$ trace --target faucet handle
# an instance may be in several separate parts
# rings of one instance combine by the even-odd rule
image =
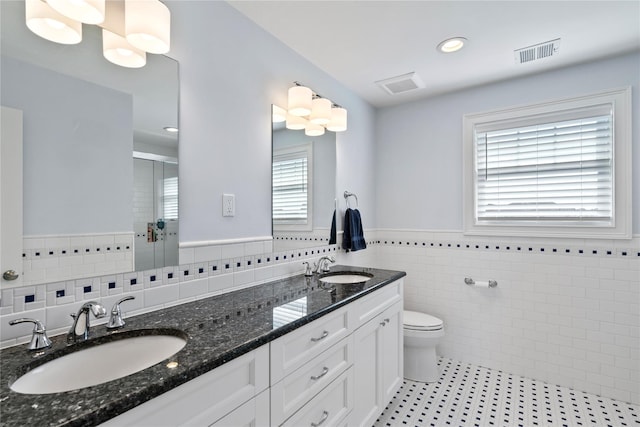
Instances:
[[[30,318],[20,318],[9,321],[9,324],[13,326],[20,323],[26,323],[24,322],[34,323],[34,327],[30,343],[28,345],[28,350],[38,350],[50,347],[52,344],[46,333],[46,330],[44,326],[39,320]]]
[[[313,276],[313,272],[309,263],[310,262],[305,261],[304,263],[303,261],[303,265],[306,265],[305,270],[305,271],[304,275],[308,277],[309,277]]]
[[[128,296],[121,299],[114,304],[111,310],[111,313],[109,321],[107,325],[107,329],[116,329],[121,328],[125,325],[125,321],[122,317],[120,305],[122,302],[135,299],[135,296]]]

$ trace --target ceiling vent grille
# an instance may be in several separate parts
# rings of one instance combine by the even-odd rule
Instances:
[[[406,74],[382,80],[376,81],[375,83],[388,93],[393,95],[418,89],[424,87],[424,83],[414,71]]]
[[[560,39],[557,39],[519,49],[514,51],[515,61],[520,64],[530,62],[548,57],[550,57],[558,54],[560,45]]]

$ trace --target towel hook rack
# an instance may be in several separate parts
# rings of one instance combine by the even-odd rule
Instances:
[[[356,202],[356,209],[358,206],[358,199],[356,194],[350,192],[345,190],[344,193],[344,197],[346,201],[347,207],[350,208],[348,198],[352,196],[355,198]]]

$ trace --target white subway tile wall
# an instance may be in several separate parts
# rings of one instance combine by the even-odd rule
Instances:
[[[134,270],[134,233],[117,233],[115,234],[95,234],[60,236],[29,236],[23,238],[23,284],[39,284],[84,277],[118,273]]]
[[[303,261],[315,261],[322,255],[336,255],[339,263],[407,271],[405,286],[405,307],[426,312],[444,319],[446,333],[438,350],[442,356],[636,404],[640,403],[640,237],[627,241],[490,238],[473,238],[458,232],[443,232],[392,230],[367,230],[367,250],[344,253],[335,244],[273,252],[273,242],[255,242],[181,249],[181,258],[190,261],[183,265],[138,272],[111,275],[2,290],[0,305],[0,346],[5,347],[27,342],[32,328],[9,327],[7,321],[17,317],[34,317],[43,321],[51,334],[66,333],[70,323],[69,315],[83,300],[96,299],[109,308],[123,294],[133,294],[137,298],[122,305],[126,317],[301,273]],[[463,284],[466,276],[478,281],[497,280],[498,288],[478,288]]]
[[[182,265],[135,272],[129,267],[128,272],[66,281],[53,280],[49,283],[29,285],[0,291],[0,348],[28,342],[32,328],[20,326],[10,327],[7,321],[20,317],[34,317],[44,323],[50,335],[66,333],[71,324],[70,313],[75,312],[84,301],[93,300],[101,302],[108,310],[123,294],[136,296],[135,300],[124,303],[121,308],[125,316],[135,315],[167,307],[301,273],[305,270],[302,261],[314,261],[322,255],[337,254],[337,245],[323,245],[302,250],[272,253],[272,242],[257,241],[244,243],[182,249],[181,253],[191,262]],[[96,326],[107,322],[106,318],[93,321]],[[216,259],[206,259],[205,255],[220,257]]]
[[[462,234],[419,231],[383,230],[367,233],[370,250],[339,255],[342,264],[367,265],[406,271],[405,288],[405,307],[434,315],[444,320],[446,334],[438,350],[442,356],[636,404],[640,404],[640,238],[627,241],[582,240],[569,242],[563,240],[535,239],[473,238]],[[465,285],[465,276],[478,281],[497,280],[497,288],[482,288]]]

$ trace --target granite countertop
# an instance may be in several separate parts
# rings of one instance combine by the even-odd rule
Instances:
[[[66,346],[66,335],[52,336],[53,346],[44,352],[29,352],[24,344],[0,350],[0,426],[80,426],[97,425],[275,339],[404,276],[405,272],[346,266],[333,266],[331,272],[361,272],[373,275],[372,279],[360,284],[342,285],[331,291],[331,286],[318,280],[318,274],[311,277],[300,275],[128,318],[123,329],[110,333],[103,324],[92,327],[90,340],[84,343]],[[166,333],[189,336],[186,346],[170,359],[180,362],[177,368],[169,369],[165,361],[129,376],[95,386],[62,393],[30,395],[13,392],[9,387],[21,374],[60,355],[88,346],[118,338],[155,333]],[[299,319],[284,321],[277,314],[278,308],[306,296],[306,311],[301,311]]]

